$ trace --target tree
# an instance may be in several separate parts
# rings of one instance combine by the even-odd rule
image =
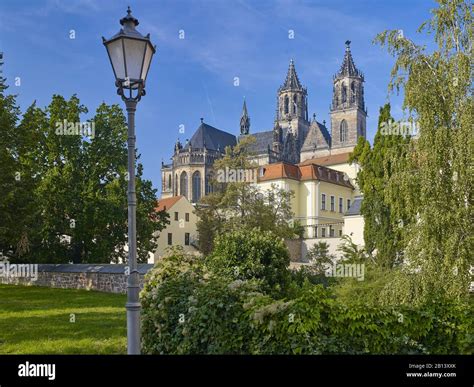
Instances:
[[[329,243],[321,241],[316,244],[314,244],[312,248],[308,251],[307,256],[308,259],[311,264],[312,268],[316,274],[324,274],[327,269],[331,266],[335,259],[334,255],[329,253]]]
[[[22,234],[23,217],[16,211],[18,202],[18,197],[17,193],[21,190],[21,176],[20,161],[18,157],[19,139],[18,133],[16,130],[20,110],[16,102],[15,96],[6,94],[7,87],[4,83],[2,77],[0,84],[0,164],[1,168],[0,179],[0,216],[1,220],[0,229],[0,253],[11,256],[16,249],[20,239],[16,237]],[[28,138],[24,138],[25,144]]]
[[[266,291],[275,290],[279,291],[286,288],[290,279],[288,269],[290,261],[289,257],[289,253],[282,239],[278,237],[270,231],[263,231],[257,228],[252,229],[243,229],[220,235],[215,239],[215,246],[212,253],[206,259],[206,265],[211,271],[221,276],[234,280],[247,280],[254,279],[262,281],[263,287]]]
[[[75,95],[68,100],[56,94],[47,108],[43,110],[34,104],[27,109],[19,125],[15,125],[18,113],[11,104],[1,110],[6,122],[0,129],[9,145],[1,148],[6,150],[1,157],[6,157],[5,172],[5,204],[0,203],[6,231],[0,233],[2,239],[2,250],[12,259],[19,261],[56,263],[64,262],[85,263],[126,261],[127,254],[124,248],[127,241],[127,172],[126,123],[122,110],[117,106],[100,105],[95,115],[89,122],[91,130],[87,133],[77,133],[74,128],[84,127],[79,118],[88,111]],[[147,262],[148,253],[156,248],[155,233],[165,227],[167,216],[164,212],[156,213],[156,191],[149,182],[143,179],[143,166],[137,162],[137,245],[139,262]],[[12,178],[19,173],[21,179],[16,181]]]
[[[434,35],[437,48],[431,53],[402,35],[397,31],[385,31],[377,36],[376,41],[385,46],[396,59],[388,90],[404,90],[404,107],[412,119],[420,124],[418,140],[412,142],[405,156],[401,159],[392,159],[395,170],[387,191],[392,211],[409,219],[408,225],[402,227],[404,254],[404,264],[394,282],[385,288],[386,297],[393,302],[419,303],[437,293],[452,299],[467,296],[469,280],[469,267],[473,262],[473,225],[472,218],[473,180],[474,110],[471,90],[472,18],[471,4],[460,0],[438,0],[439,7],[433,11],[433,18],[421,26],[419,31],[426,30]]]
[[[393,171],[392,160],[402,158],[406,152],[410,140],[409,136],[387,133],[383,132],[387,127],[391,127],[394,121],[390,113],[390,103],[380,108],[378,126],[372,148],[368,141],[361,137],[351,156],[351,162],[357,162],[361,168],[357,176],[357,181],[364,198],[361,207],[361,213],[364,217],[364,236],[365,248],[369,254],[376,252],[376,264],[386,268],[391,268],[399,262],[402,253],[401,248],[399,224],[403,224],[404,218],[394,219],[389,202],[386,196],[386,187],[392,177]]]
[[[212,251],[213,241],[217,234],[259,227],[263,231],[273,231],[278,237],[289,238],[299,234],[301,229],[290,221],[293,217],[290,202],[295,193],[279,188],[273,184],[269,190],[263,191],[254,184],[248,181],[240,181],[222,182],[215,179],[214,184],[216,188],[215,192],[204,197],[196,209],[196,213],[199,219],[197,226],[199,237],[199,245],[200,251],[206,254]],[[215,162],[214,167],[215,172],[227,170],[254,172],[255,179],[257,174],[257,166],[248,158],[252,155],[247,150],[254,138],[248,137],[239,142],[233,149],[228,147],[223,158]]]

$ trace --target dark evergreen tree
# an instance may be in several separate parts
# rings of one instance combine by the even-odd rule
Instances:
[[[361,170],[358,174],[357,181],[364,198],[361,207],[361,212],[364,217],[364,237],[366,250],[370,253],[375,253],[376,257],[375,262],[385,268],[392,268],[401,254],[400,237],[398,226],[404,224],[403,218],[398,220],[393,218],[386,196],[385,189],[392,174],[391,157],[400,156],[406,151],[406,146],[410,141],[407,136],[392,134],[385,129],[394,127],[390,111],[390,103],[380,108],[377,132],[374,139],[373,148],[365,138],[360,138],[351,156],[351,161],[355,161],[361,166]]]

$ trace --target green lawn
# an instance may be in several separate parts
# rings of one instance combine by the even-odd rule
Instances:
[[[126,296],[92,291],[65,289],[52,289],[44,287],[29,287],[9,285],[0,285],[0,354],[115,354],[126,353],[126,317],[125,308]],[[75,315],[75,322],[70,322],[71,314]]]

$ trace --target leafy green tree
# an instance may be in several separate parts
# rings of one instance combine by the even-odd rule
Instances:
[[[316,274],[324,274],[328,267],[334,262],[335,256],[329,253],[329,245],[327,242],[321,241],[316,244],[309,250],[307,254],[307,258],[309,261]]]
[[[466,296],[470,280],[468,270],[473,261],[473,216],[472,212],[473,182],[474,109],[471,90],[472,82],[472,11],[470,2],[458,0],[438,0],[439,7],[433,10],[433,18],[422,25],[419,31],[425,30],[434,35],[436,47],[430,54],[424,46],[418,46],[398,31],[386,31],[378,35],[375,41],[385,46],[395,59],[389,90],[404,89],[404,107],[412,119],[419,124],[419,136],[410,146],[405,157],[401,160],[393,158],[394,175],[387,187],[391,210],[402,219],[407,219],[408,223],[401,228],[404,248],[404,264],[393,283],[386,287],[385,296],[392,302],[419,303],[437,293],[452,299]]]
[[[233,280],[247,280],[254,279],[262,282],[263,289],[280,291],[284,289],[288,286],[289,276],[288,269],[290,261],[289,257],[289,253],[283,240],[270,231],[264,231],[256,228],[248,230],[240,230],[220,235],[216,238],[213,252],[206,259],[206,266],[210,271]]]
[[[390,103],[380,108],[378,126],[372,148],[368,141],[361,137],[351,156],[351,162],[357,162],[361,168],[357,176],[357,182],[364,197],[361,207],[361,213],[364,217],[364,236],[365,248],[369,254],[376,253],[376,263],[385,268],[390,268],[399,263],[402,252],[400,231],[398,225],[402,223],[403,219],[394,219],[389,202],[386,196],[386,187],[393,175],[393,169],[391,160],[403,158],[410,140],[408,136],[387,133],[383,131],[393,126],[394,121],[390,113]]]
[[[295,193],[273,186],[269,190],[261,191],[257,186],[246,181],[226,182],[220,182],[215,179],[214,184],[217,190],[212,194],[205,196],[196,210],[199,220],[197,224],[200,251],[206,254],[212,251],[214,238],[219,234],[244,229],[251,229],[257,227],[264,231],[268,230],[283,238],[291,238],[301,234],[301,227],[296,223],[289,222],[293,217],[290,202]],[[234,148],[228,147],[223,158],[215,162],[214,167],[216,174],[227,169],[253,171],[257,175],[257,166],[249,160],[250,153],[246,149],[255,140],[249,137],[239,142]]]
[[[0,204],[4,227],[0,231],[1,249],[13,259],[23,261],[56,263],[65,262],[81,263],[126,261],[127,223],[127,173],[126,122],[122,111],[117,105],[109,106],[102,104],[90,122],[93,129],[89,138],[79,134],[65,133],[68,124],[79,124],[81,115],[88,112],[75,95],[69,101],[56,94],[47,108],[42,110],[34,104],[27,109],[20,123],[16,125],[19,113],[12,98],[7,99],[2,96],[3,105],[0,112],[5,121],[1,128],[2,139],[8,146],[3,147],[2,179],[2,189],[7,193]],[[164,212],[156,213],[156,191],[150,182],[143,179],[143,166],[137,162],[137,245],[139,261],[145,262],[148,258],[148,253],[156,248],[155,233],[165,227],[168,218]]]
[[[362,247],[360,247],[352,241],[351,237],[347,235],[343,235],[341,239],[342,239],[342,243],[338,247],[338,251],[342,252],[341,253],[343,262],[351,263],[368,264],[373,264],[374,262],[373,258],[367,254],[366,250]]]
[[[15,96],[6,94],[7,87],[2,81],[0,84],[0,165],[1,169],[0,178],[0,215],[1,220],[0,229],[0,252],[5,255],[9,256],[13,254],[20,240],[17,236],[22,234],[22,214],[18,214],[15,210],[18,198],[17,193],[21,187],[21,172],[18,157],[19,140],[16,129],[20,110],[17,105]]]

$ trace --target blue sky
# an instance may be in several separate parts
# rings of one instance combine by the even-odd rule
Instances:
[[[417,34],[416,30],[422,22],[429,18],[429,10],[437,6],[433,0],[314,0],[310,1],[288,0],[265,1],[261,0],[138,0],[2,0],[0,4],[0,51],[4,52],[4,74],[23,111],[36,99],[39,106],[47,106],[53,94],[60,94],[68,98],[75,93],[89,109],[88,119],[101,102],[123,104],[116,94],[112,70],[101,40],[101,36],[110,37],[120,29],[118,20],[124,16],[128,4],[140,22],[139,32],[150,34],[157,51],[152,63],[147,83],[147,94],[138,105],[136,121],[138,147],[144,167],[145,177],[152,180],[156,188],[160,187],[160,173],[161,161],[169,162],[175,140],[190,138],[203,117],[206,123],[237,135],[244,95],[251,119],[251,132],[271,129],[274,120],[277,88],[284,82],[290,58],[294,59],[297,72],[301,81],[308,89],[309,114],[316,113],[318,121],[329,120],[329,106],[332,96],[332,76],[340,67],[344,53],[344,42],[349,38],[355,63],[365,74],[365,97],[369,115],[367,125],[369,141],[373,138],[376,128],[379,107],[390,99],[393,116],[403,118],[400,96],[388,96],[387,87],[393,60],[382,48],[371,44],[375,34],[387,29],[402,29],[405,35],[420,43],[428,43],[426,35]],[[13,85],[15,77],[21,77],[21,86]],[[289,29],[294,30],[294,39],[287,38]],[[240,86],[234,86],[234,77],[240,77]],[[179,39],[179,30],[184,30],[185,39]],[[75,40],[69,38],[71,29],[75,31]],[[184,125],[185,133],[179,134],[179,125]]]

